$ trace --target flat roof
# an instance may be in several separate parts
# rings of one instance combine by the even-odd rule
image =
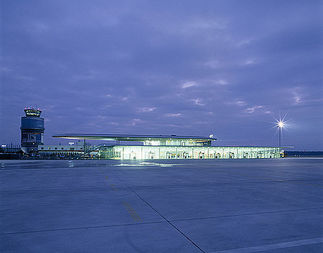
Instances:
[[[119,134],[57,134],[59,135],[54,135],[52,136],[56,138],[73,139],[77,139],[98,140],[106,140],[127,141],[140,141],[153,140],[170,139],[189,140],[193,140],[199,142],[209,141],[213,141],[217,139],[213,137],[192,136],[188,136],[168,135],[141,135]]]

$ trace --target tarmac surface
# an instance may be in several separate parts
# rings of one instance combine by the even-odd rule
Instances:
[[[323,159],[280,159],[228,160],[180,160],[136,161],[101,161],[97,160],[81,161],[0,161],[0,252],[96,252],[186,252],[231,253],[260,252],[272,253],[309,252],[323,252]]]

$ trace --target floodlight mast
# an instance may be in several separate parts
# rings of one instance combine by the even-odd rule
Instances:
[[[283,121],[279,120],[281,121],[277,122],[277,126],[279,131],[279,147],[281,147],[281,140],[282,134],[282,130],[284,126],[285,125]]]

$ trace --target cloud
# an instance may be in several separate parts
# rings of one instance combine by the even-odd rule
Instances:
[[[221,66],[219,61],[215,60],[209,60],[211,61],[207,61],[203,64],[206,66],[210,68],[215,69],[219,68]]]
[[[228,81],[224,79],[217,79],[219,80],[215,80],[214,83],[218,85],[227,85],[228,83]]]
[[[191,87],[198,86],[198,83],[194,81],[187,81],[189,82],[185,82],[181,84],[181,88],[184,89],[190,88]]]
[[[294,98],[295,104],[300,104],[301,102],[302,101],[300,96],[298,95],[294,95]]]
[[[254,106],[250,107],[249,107],[245,109],[245,112],[251,114],[259,110],[259,109],[263,109],[263,106],[259,105]]]
[[[236,45],[238,46],[236,47],[242,47],[248,45],[252,42],[253,39],[249,38],[251,39],[243,39],[239,41]]]
[[[43,116],[52,119],[45,132],[45,141],[50,144],[52,135],[59,129],[66,129],[70,132],[92,131],[97,132],[102,131],[119,132],[160,134],[165,132],[202,135],[217,131],[222,140],[234,138],[237,145],[246,144],[242,136],[258,135],[259,144],[271,144],[271,132],[266,138],[261,131],[254,131],[254,122],[261,122],[258,129],[266,129],[267,122],[279,111],[288,111],[295,122],[311,122],[311,129],[301,128],[290,141],[297,147],[323,148],[317,136],[322,136],[322,121],[320,116],[322,109],[321,86],[322,59],[321,12],[319,1],[283,1],[279,2],[273,1],[209,1],[205,4],[189,0],[185,1],[185,6],[177,1],[100,1],[55,0],[50,2],[42,1],[4,1],[1,48],[3,52],[1,56],[0,119],[0,130],[6,134],[0,136],[0,142],[19,142],[19,118],[26,103],[44,108],[55,105],[55,110],[44,111]],[[245,132],[237,131],[237,120],[247,128]],[[203,127],[198,127],[198,122],[203,122]],[[210,116],[209,112],[214,112],[214,116]],[[93,122],[91,127],[86,122]]]
[[[152,112],[156,110],[156,107],[140,107],[142,108],[138,108],[138,112],[144,113],[148,112]]]
[[[130,125],[135,126],[138,124],[144,122],[140,119],[137,118],[133,119],[130,121]]]
[[[232,104],[242,107],[242,106],[246,106],[247,104],[245,101],[241,100],[236,100],[236,101],[229,103]]]
[[[200,98],[194,98],[196,99],[191,99],[195,105],[202,106],[206,105],[202,103]]]
[[[254,59],[248,59],[244,61],[242,65],[252,65],[256,63],[256,60]]]
[[[294,106],[295,105],[298,105],[302,103],[303,101],[301,93],[301,89],[300,87],[296,87],[291,89],[291,93],[293,101]]]
[[[1,72],[5,73],[10,72],[13,70],[9,68],[4,66],[0,66],[0,72]]]
[[[168,117],[180,117],[183,115],[180,113],[166,113],[165,116]]]
[[[256,106],[249,107],[244,110],[245,113],[252,114],[256,113],[267,114],[271,114],[273,113],[269,110],[265,108],[267,107],[260,105],[254,105]]]

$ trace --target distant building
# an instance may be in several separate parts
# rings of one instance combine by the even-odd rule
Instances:
[[[38,148],[38,154],[39,154],[41,158],[57,158],[76,157],[80,156],[84,154],[84,146],[82,145],[39,145]]]
[[[32,153],[37,152],[38,149],[38,145],[42,145],[43,143],[43,136],[45,128],[44,127],[44,118],[40,117],[41,113],[41,109],[28,108],[24,108],[25,116],[21,118],[21,148],[23,152],[28,154]]]
[[[21,147],[18,145],[8,144],[10,145],[2,144],[0,147],[0,159],[18,159],[20,158],[22,154]]]
[[[117,135],[107,134],[103,135],[95,134],[80,135],[74,134],[68,135],[57,135],[52,137],[68,139],[89,140],[99,140],[116,141],[117,145],[107,146],[102,146],[98,152],[98,157],[102,159],[154,159],[239,159],[262,158],[280,158],[280,148],[276,147],[251,147],[233,146],[229,147],[211,146],[211,142],[217,139],[212,136],[208,137],[190,136],[162,135]],[[126,145],[130,142],[136,142],[141,144],[133,145]],[[127,144],[121,145],[122,142]]]

